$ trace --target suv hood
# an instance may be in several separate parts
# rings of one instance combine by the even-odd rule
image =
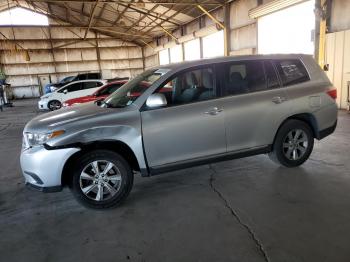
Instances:
[[[124,111],[130,111],[130,107],[122,108],[104,108],[97,105],[93,103],[87,103],[78,106],[65,108],[55,111],[43,114],[36,117],[29,122],[27,124],[24,129],[24,132],[35,132],[44,133],[48,132],[52,130],[56,130],[60,127],[61,128],[64,126],[88,119],[90,119],[101,116],[105,116],[109,114],[113,114],[120,113]]]

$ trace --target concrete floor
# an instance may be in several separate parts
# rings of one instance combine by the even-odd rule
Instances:
[[[88,210],[76,203],[68,189],[60,193],[47,194],[31,191],[24,187],[19,165],[22,129],[26,122],[37,114],[35,100],[15,101],[15,106],[0,114],[0,261],[163,261],[313,261],[350,261],[350,250],[349,246],[350,224],[350,115],[340,111],[339,125],[334,135],[316,143],[311,159],[300,168],[288,169],[276,166],[265,155],[198,167],[151,178],[136,178],[133,190],[125,204],[119,208],[105,211]]]

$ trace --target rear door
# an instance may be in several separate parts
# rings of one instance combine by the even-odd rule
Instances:
[[[276,132],[281,122],[285,119],[289,112],[290,108],[286,92],[282,87],[272,62],[268,60],[249,60],[237,62],[227,63],[221,65],[221,74],[222,84],[224,91],[223,107],[225,108],[225,120],[227,143],[227,152],[245,149],[252,149],[272,144]]]
[[[143,137],[145,151],[148,163],[150,167],[161,167],[165,165],[176,165],[186,161],[197,160],[201,158],[220,154],[226,152],[226,141],[225,137],[224,112],[222,109],[222,105],[218,98],[217,82],[213,67],[209,66],[189,69],[176,75],[170,79],[156,91],[165,95],[167,99],[168,104],[165,108],[149,109],[145,108],[141,113]]]

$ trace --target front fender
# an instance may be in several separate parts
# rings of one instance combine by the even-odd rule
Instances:
[[[133,152],[138,162],[140,168],[146,168],[146,163],[143,151],[142,135],[140,113],[135,111],[126,113],[99,117],[94,119],[85,119],[77,123],[71,123],[65,127],[67,131],[65,135],[55,140],[49,141],[48,145],[51,147],[72,147],[91,143],[101,141],[119,141],[127,145]]]

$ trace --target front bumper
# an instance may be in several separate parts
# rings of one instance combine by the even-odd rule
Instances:
[[[28,182],[27,181],[25,185],[30,189],[34,189],[33,190],[47,193],[58,192],[62,191],[63,186],[46,187],[42,187],[32,184]]]
[[[61,183],[62,173],[65,164],[69,157],[81,150],[78,148],[69,148],[53,150],[46,150],[43,146],[39,146],[23,150],[21,154],[20,160],[22,172],[25,179],[25,183],[30,186],[41,191],[46,192],[58,191],[62,185]]]
[[[48,107],[48,100],[39,100],[38,103],[38,108],[41,110],[46,110],[50,109]]]

